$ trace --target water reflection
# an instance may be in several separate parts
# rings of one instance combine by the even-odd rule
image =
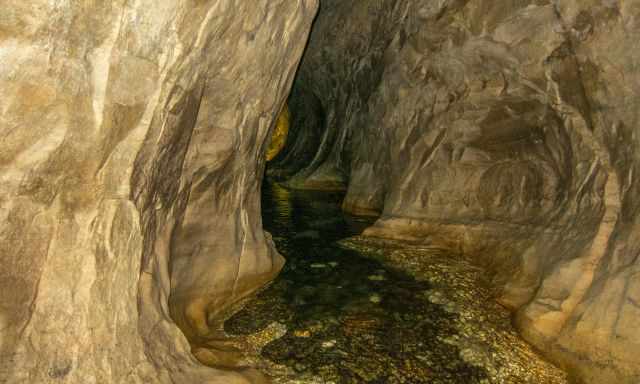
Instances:
[[[368,219],[344,216],[340,208],[342,193],[289,191],[276,184],[266,183],[263,187],[263,220],[265,228],[272,233],[278,249],[288,260],[279,278],[242,311],[225,323],[227,333],[238,335],[254,334],[275,323],[283,325],[287,333],[262,348],[263,368],[273,376],[276,383],[294,382],[323,383],[477,383],[487,376],[483,371],[460,360],[457,348],[440,340],[457,331],[451,326],[454,315],[427,300],[425,293],[429,288],[428,283],[417,281],[405,274],[385,267],[375,260],[335,245],[337,240],[359,233],[372,222]]]

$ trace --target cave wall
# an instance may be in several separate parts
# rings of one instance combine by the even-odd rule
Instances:
[[[0,335],[0,383],[262,383],[261,375],[250,370],[226,371],[204,367],[192,355],[185,334],[192,339],[206,339],[214,332],[218,316],[276,274],[284,262],[261,227],[259,195],[267,138],[288,93],[317,7],[316,0],[210,0],[67,2],[4,0],[0,17]]]
[[[297,88],[292,90],[288,100],[292,105],[289,109],[289,120],[287,136],[282,148],[274,158],[269,161],[266,171],[269,178],[285,183],[294,175],[309,165],[316,156],[316,151],[325,136],[325,118],[319,98],[312,93]],[[290,129],[294,126],[301,129]]]
[[[640,1],[450,0],[427,2],[407,0],[371,2],[323,2],[291,96],[310,94],[317,98],[326,124],[314,159],[287,182],[295,188],[347,188],[343,209],[352,213],[381,215],[377,223],[366,231],[367,235],[430,243],[454,250],[485,266],[490,273],[500,302],[514,310],[516,323],[524,337],[587,383],[634,383],[640,380],[640,288],[637,282],[638,260],[638,208],[636,170],[639,164],[637,131],[640,82],[639,61]],[[292,132],[310,130],[304,121],[292,124]]]
[[[284,164],[276,161],[271,172],[288,176],[285,184],[293,188],[308,188],[330,190],[341,190],[346,188],[348,178],[345,168],[350,160],[344,156],[351,152],[344,150],[349,138],[350,129],[346,128],[357,124],[368,98],[382,74],[381,62],[387,44],[392,37],[390,31],[395,28],[392,21],[399,20],[393,0],[384,0],[372,2],[356,1],[322,0],[320,15],[315,22],[290,98],[290,105],[293,120],[289,147],[297,148],[294,153],[304,155],[285,160]],[[289,151],[286,147],[282,157],[284,161]],[[305,156],[310,151],[313,156]]]

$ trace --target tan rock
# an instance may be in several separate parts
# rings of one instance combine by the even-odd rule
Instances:
[[[291,125],[292,136],[301,137],[298,131],[315,135],[316,121],[327,120],[321,143],[291,144],[292,153],[301,153],[300,144],[314,149],[315,157],[287,182],[297,188],[319,188],[339,182],[348,189],[343,208],[351,213],[382,215],[375,225],[366,230],[367,235],[427,243],[460,251],[486,268],[500,294],[499,301],[514,310],[516,322],[525,337],[582,380],[591,383],[637,383],[640,379],[640,292],[635,280],[639,266],[638,196],[640,81],[639,61],[640,1],[548,1],[494,1],[486,0],[422,2],[410,0],[348,3],[330,0],[324,2],[290,99],[293,114],[315,111],[303,103],[319,99],[318,116]],[[296,169],[290,163],[273,165]]]
[[[276,274],[283,262],[261,228],[258,197],[268,135],[287,94],[318,3],[314,0],[209,0],[65,2],[6,0],[0,13],[0,286],[0,383],[258,383],[264,379],[251,370],[223,371],[203,367],[190,353],[190,345],[169,315],[170,311],[186,335],[205,340],[215,331],[217,316]]]

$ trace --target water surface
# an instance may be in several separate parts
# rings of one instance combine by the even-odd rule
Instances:
[[[232,335],[254,335],[277,322],[287,332],[262,348],[263,369],[278,383],[473,383],[488,382],[486,370],[463,361],[457,346],[447,341],[458,332],[454,324],[458,315],[429,300],[430,284],[388,267],[361,252],[339,246],[336,241],[358,234],[372,222],[368,219],[345,216],[340,209],[342,193],[290,191],[276,184],[263,185],[263,226],[272,234],[278,250],[286,257],[287,263],[279,277],[243,310],[225,322],[225,330]]]

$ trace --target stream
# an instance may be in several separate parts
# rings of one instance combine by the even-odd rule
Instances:
[[[279,277],[268,287],[248,302],[245,308],[226,321],[225,330],[229,335],[253,337],[256,348],[255,365],[271,376],[273,383],[381,383],[566,383],[565,374],[535,354],[517,335],[510,325],[508,313],[490,300],[488,291],[479,283],[481,271],[440,251],[350,240],[372,223],[371,219],[351,217],[340,211],[342,193],[330,192],[290,191],[274,183],[265,182],[263,189],[263,224],[287,262]]]

